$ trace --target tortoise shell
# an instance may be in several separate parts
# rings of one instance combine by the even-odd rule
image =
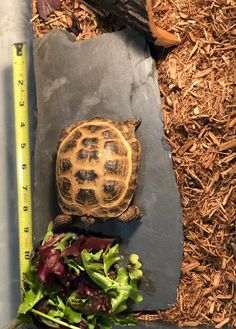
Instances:
[[[141,148],[136,136],[135,131],[139,121],[135,119],[131,119],[123,123],[100,117],[84,121],[74,123],[62,131],[58,145],[57,159],[56,164],[56,176],[59,204],[64,214],[83,216],[90,216],[105,219],[119,217],[129,206],[136,189]]]

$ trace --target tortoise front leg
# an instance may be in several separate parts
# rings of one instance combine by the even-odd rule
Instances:
[[[117,219],[122,222],[128,222],[134,220],[141,219],[142,215],[141,211],[140,210],[137,206],[131,205],[126,211],[120,215]]]
[[[62,214],[57,216],[56,216],[53,222],[53,224],[54,228],[58,228],[63,227],[70,225],[73,221],[72,217],[69,215]]]

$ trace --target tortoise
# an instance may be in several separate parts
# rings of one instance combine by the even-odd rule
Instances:
[[[136,136],[135,131],[142,120],[136,118],[132,118],[122,123],[117,121],[102,117],[96,117],[88,120],[73,123],[62,131],[58,144],[56,167],[56,177],[59,205],[64,215],[59,215],[54,223],[59,224],[68,223],[71,219],[71,215],[81,216],[81,220],[92,223],[97,220],[107,220],[112,218],[116,218],[123,222],[141,218],[141,213],[138,207],[134,205],[130,205],[132,199],[137,185],[141,146]]]

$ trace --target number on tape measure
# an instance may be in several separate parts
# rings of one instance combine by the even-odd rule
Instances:
[[[28,114],[27,76],[26,61],[26,45],[23,43],[15,43],[13,46],[13,74],[14,96],[15,122],[16,150],[17,189],[18,199],[18,215],[19,237],[20,263],[21,287],[22,287],[24,273],[27,271],[30,255],[32,248],[32,219],[31,190],[30,167],[30,154]]]
[[[30,252],[29,251],[25,251],[25,259],[28,260],[30,259]]]

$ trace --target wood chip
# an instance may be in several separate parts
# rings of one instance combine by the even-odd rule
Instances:
[[[199,322],[195,321],[186,321],[182,323],[182,326],[186,327],[184,326],[189,327],[195,327],[199,325]]]
[[[210,181],[210,182],[206,188],[206,193],[209,193],[210,191],[213,187],[215,183],[219,180],[220,176],[220,171],[217,171],[213,176],[211,180]]]
[[[236,275],[235,275],[231,273],[230,272],[227,276],[227,279],[234,284],[236,284]]]
[[[234,255],[235,261],[236,259],[236,243],[232,242],[231,245]]]
[[[209,311],[210,314],[213,314],[215,309],[215,305],[216,303],[217,302],[213,301],[210,306]]]
[[[194,262],[183,267],[182,270],[183,273],[186,273],[194,269],[199,267],[200,263],[197,261]]]
[[[226,163],[228,163],[236,158],[236,153],[231,153],[233,154],[230,154],[220,160],[219,159],[219,164]]]
[[[194,77],[195,78],[201,78],[207,76],[212,70],[212,68],[209,68],[198,72]]]
[[[181,155],[182,155],[193,145],[194,141],[195,140],[191,140],[187,141],[180,149],[179,147],[178,154]]]
[[[226,205],[229,198],[232,192],[236,187],[236,186],[232,187],[234,186],[231,186],[227,194],[223,200],[222,205],[225,206]]]
[[[236,138],[235,138],[233,139],[232,139],[220,145],[220,150],[223,151],[233,148],[235,148],[236,146]]]
[[[236,117],[232,119],[229,124],[229,128],[235,127],[233,126],[236,125]]]
[[[231,166],[227,169],[221,172],[221,176],[224,178],[226,177],[224,176],[234,175],[236,171],[236,165],[233,165]]]
[[[223,320],[221,322],[214,327],[216,328],[218,328],[216,329],[221,328],[228,323],[229,323],[230,319],[231,318],[227,318]]]
[[[174,57],[170,62],[169,60],[169,69],[170,77],[174,80],[176,80],[177,75],[176,77],[177,64],[177,61]]]
[[[220,144],[220,143],[219,139],[215,136],[213,132],[209,131],[209,133],[208,134],[211,139],[215,145],[219,146]]]
[[[189,56],[188,60],[190,60],[193,56],[197,50],[199,46],[198,43],[198,41],[193,48]]]
[[[232,300],[233,296],[234,295],[216,295],[216,298],[222,300]]]

